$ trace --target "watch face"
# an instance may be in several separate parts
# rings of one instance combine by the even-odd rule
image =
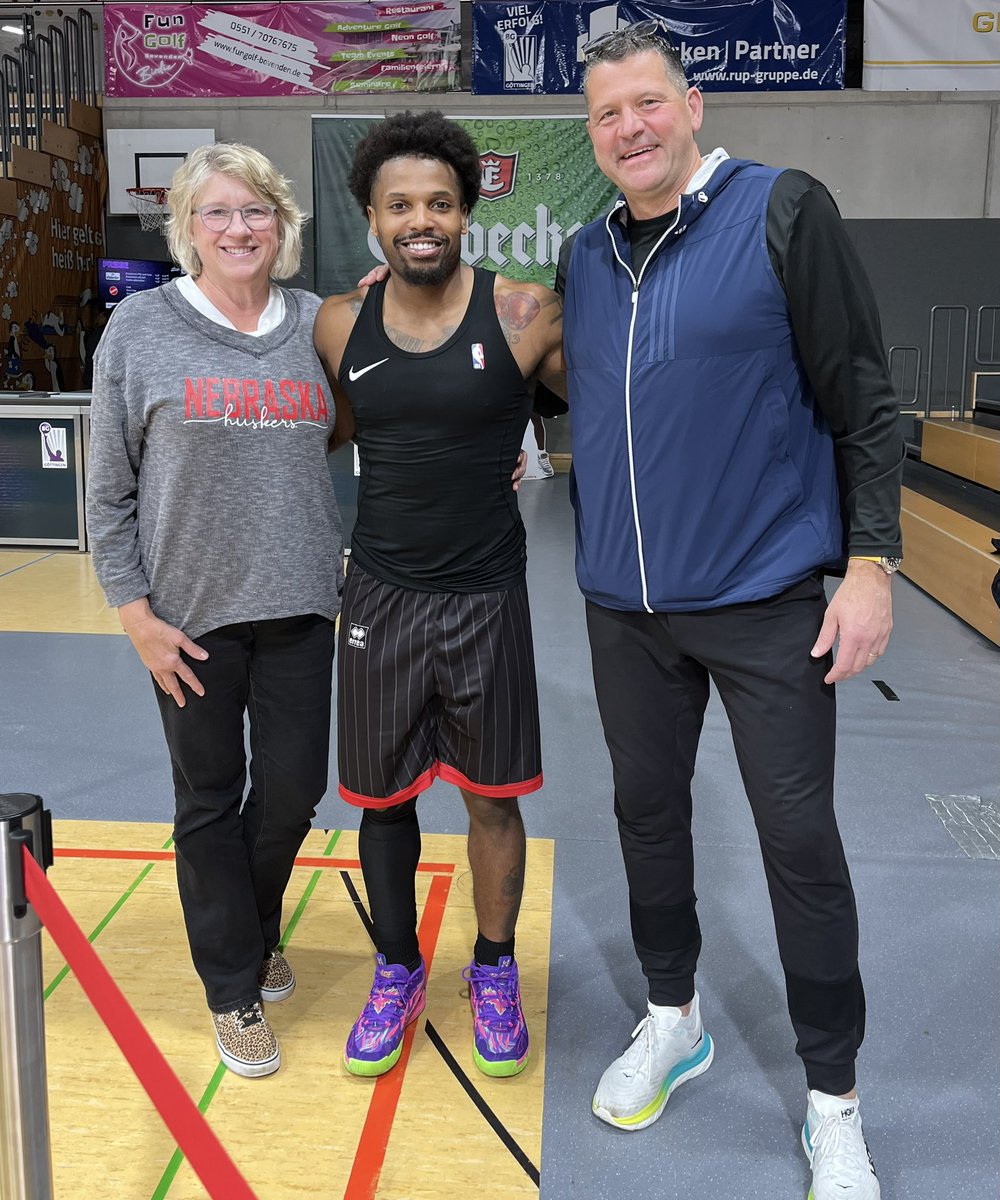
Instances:
[[[902,560],[900,557],[885,556],[880,559],[880,564],[888,574],[895,573],[900,567]]]

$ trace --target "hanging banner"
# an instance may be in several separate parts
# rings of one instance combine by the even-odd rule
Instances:
[[[442,91],[459,86],[460,19],[459,0],[377,0],[373,3],[245,3],[222,5],[152,3],[145,5],[106,3],[104,10],[106,96],[112,97],[254,97],[344,93]]]
[[[579,117],[534,119],[509,117],[485,118],[457,117],[455,122],[466,128],[480,149],[481,197],[470,216],[468,233],[463,240],[462,259],[471,265],[487,267],[517,281],[535,281],[552,287],[562,241],[608,208],[618,191],[596,168],[584,121]],[[313,118],[314,217],[316,228],[316,289],[322,296],[349,291],[382,255],[365,218],[345,185],[356,145],[378,117],[331,116]]]
[[[1000,7],[984,8],[981,0],[865,0],[863,88],[871,90],[1000,90]]]
[[[638,21],[655,18],[681,55],[690,83],[706,91],[772,91],[842,89],[844,85],[844,47],[847,0],[676,0],[672,3],[621,2],[609,4],[604,0],[528,0],[524,3],[473,2],[473,92],[478,94],[575,93],[582,91],[583,46],[595,38]]]
[[[11,181],[12,203],[0,208],[0,390],[31,391],[75,390],[81,387],[86,356],[85,337],[98,318],[95,291],[98,258],[104,254],[104,204],[108,179],[100,138],[80,132],[73,156],[36,154],[48,173],[48,182]]]

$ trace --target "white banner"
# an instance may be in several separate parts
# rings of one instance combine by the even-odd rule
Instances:
[[[982,0],[865,0],[864,66],[863,87],[870,90],[979,91],[1000,89],[1000,6],[986,7]]]

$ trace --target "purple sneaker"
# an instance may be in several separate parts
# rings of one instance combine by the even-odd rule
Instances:
[[[480,1071],[491,1077],[509,1077],[520,1073],[528,1063],[529,1037],[521,1006],[516,961],[511,957],[503,956],[497,967],[479,965],[474,961],[461,973],[470,985],[470,999],[474,1020],[474,1060]]]
[[[405,1029],[423,1011],[425,1004],[425,965],[422,956],[418,967],[411,975],[402,964],[387,964],[383,955],[377,953],[374,981],[365,1007],[352,1028],[345,1047],[345,1063],[349,1071],[355,1075],[372,1077],[384,1074],[394,1066],[400,1057]]]

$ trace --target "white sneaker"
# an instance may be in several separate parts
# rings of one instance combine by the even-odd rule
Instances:
[[[541,477],[546,478],[554,477],[554,469],[551,464],[547,453],[544,449],[537,452],[537,460],[538,470]]]
[[[650,1125],[659,1118],[673,1090],[681,1084],[705,1072],[714,1059],[714,1043],[702,1026],[699,1010],[699,998],[696,992],[689,1016],[681,1017],[679,1009],[661,1009],[654,1015],[652,1010],[633,1031],[633,1041],[627,1050],[607,1068],[600,1081],[592,1102],[593,1111],[601,1120],[626,1131],[637,1131]]]
[[[811,1163],[813,1179],[807,1200],[880,1200],[880,1187],[871,1156],[862,1129],[858,1100],[845,1100],[816,1091],[810,1091],[806,1119],[802,1132],[802,1145]]]

